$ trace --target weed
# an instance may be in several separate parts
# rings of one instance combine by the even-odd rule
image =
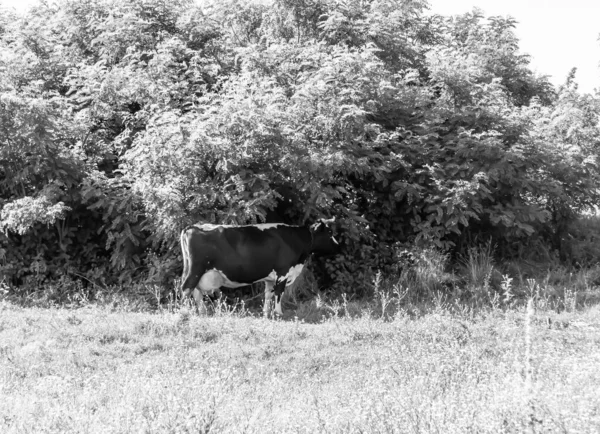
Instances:
[[[564,305],[564,309],[569,312],[573,312],[576,310],[577,302],[577,293],[570,289],[566,289],[565,287],[564,294],[564,299],[563,303]]]
[[[502,276],[501,288],[502,294],[502,302],[507,306],[514,297],[513,291],[512,293],[513,285],[512,286],[513,279],[507,274]]]
[[[533,383],[533,363],[532,338],[532,322],[534,314],[534,301],[531,297],[527,303],[525,314],[524,328],[525,342],[525,394],[528,410],[528,419],[527,424],[529,431],[533,434],[537,432],[536,427],[539,421],[536,416],[536,408]]]
[[[385,319],[390,317],[393,312],[389,312],[399,300],[393,297],[394,294],[393,289],[391,291],[382,287],[382,276],[379,270],[374,277],[373,286],[374,290],[375,300],[378,304],[377,308],[380,312],[380,317]]]
[[[413,253],[414,261],[411,265],[406,267],[396,283],[400,287],[409,288],[412,297],[418,299],[431,299],[434,293],[443,289],[448,285],[454,282],[453,276],[445,272],[449,260],[449,256],[435,248],[418,249]]]
[[[495,292],[491,282],[494,271],[493,248],[490,240],[487,243],[481,246],[469,248],[467,256],[460,259],[461,269],[461,275],[463,279],[466,290],[469,295],[471,300],[477,304],[488,303],[492,303],[496,304],[498,300],[495,296]]]

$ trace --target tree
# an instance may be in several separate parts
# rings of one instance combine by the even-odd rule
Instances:
[[[152,0],[66,0],[53,5],[40,4],[25,17],[0,16],[1,71],[0,80],[0,223],[4,231],[1,249],[12,254],[0,267],[15,282],[54,277],[64,268],[88,277],[115,276],[124,281],[145,277],[171,282],[179,262],[176,236],[185,225],[198,221],[233,223],[261,222],[285,207],[285,221],[300,224],[322,216],[337,216],[343,241],[343,253],[326,265],[331,287],[363,293],[373,270],[394,271],[401,245],[427,243],[459,253],[477,239],[492,237],[506,255],[513,244],[537,237],[550,239],[558,248],[567,221],[597,201],[598,97],[579,95],[571,82],[557,90],[529,69],[529,58],[520,52],[512,18],[486,17],[479,11],[451,18],[425,15],[426,2],[413,0],[275,1],[271,4],[241,0],[196,2]],[[36,263],[35,270],[22,264]]]

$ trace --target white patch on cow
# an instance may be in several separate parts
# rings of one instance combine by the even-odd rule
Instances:
[[[257,281],[258,282],[263,281],[267,282],[268,281],[275,282],[277,279],[277,274],[275,270],[272,270],[267,277],[264,278]]]
[[[197,286],[201,291],[204,294],[208,295],[212,294],[222,286],[225,286],[223,276],[218,270],[213,269],[203,274]]]
[[[276,282],[278,277],[276,272],[274,271],[276,270],[272,270],[266,277],[260,279],[253,282],[251,283],[264,282]]]
[[[291,267],[286,275],[278,279],[278,280],[282,281],[283,280],[287,280],[286,285],[286,286],[290,286],[298,277],[301,273],[303,269],[304,264],[301,263]]]
[[[243,286],[248,285],[248,283],[239,283],[231,281],[221,270],[213,269],[208,271],[202,276],[198,285],[204,293],[211,293],[218,288],[221,287],[235,288]]]
[[[224,227],[223,225],[219,225],[209,224],[208,223],[204,224],[196,223],[198,224],[194,224],[193,226],[202,230],[208,231],[213,230],[219,227]]]
[[[248,285],[259,282],[276,282],[278,278],[277,273],[273,270],[265,277],[252,282],[241,283],[232,281],[220,270],[215,268],[204,273],[199,282],[198,286],[204,294],[211,294],[220,287],[235,288]]]
[[[276,228],[280,226],[290,226],[285,224],[279,223],[275,223],[273,224],[263,224],[249,225],[257,228],[262,231],[272,228]]]
[[[210,231],[219,228],[230,228],[251,227],[255,227],[260,230],[263,231],[268,229],[275,228],[282,226],[291,226],[286,224],[280,223],[268,223],[248,225],[223,225],[203,223],[199,223],[192,225],[198,228],[205,231]]]

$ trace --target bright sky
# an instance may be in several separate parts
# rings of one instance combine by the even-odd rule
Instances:
[[[581,92],[591,92],[596,88],[600,88],[600,43],[598,39],[600,32],[600,0],[430,0],[431,12],[446,15],[458,14],[471,11],[475,7],[481,8],[486,16],[500,15],[505,16],[510,15],[518,21],[515,31],[520,41],[521,52],[532,55],[531,64],[533,69],[542,74],[550,76],[550,81],[556,85],[563,84],[572,67],[577,67],[576,81]]]
[[[518,21],[516,33],[520,40],[521,52],[532,55],[532,68],[538,72],[550,76],[550,80],[556,85],[563,84],[570,69],[574,67],[578,69],[576,79],[582,92],[591,92],[596,88],[600,88],[600,43],[598,39],[600,32],[600,0],[430,0],[431,12],[447,15],[469,12],[475,7],[482,9],[486,15],[510,15]],[[14,7],[18,10],[23,10],[36,0],[0,0],[0,5]]]

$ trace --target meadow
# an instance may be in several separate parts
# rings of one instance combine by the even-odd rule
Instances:
[[[198,316],[187,308],[139,312],[122,304],[89,303],[77,308],[24,307],[6,300],[0,302],[0,433],[111,433],[150,432],[199,433],[512,433],[523,432],[600,433],[600,306],[594,305],[555,310],[540,303],[516,304],[511,308],[468,308],[438,300],[425,309],[397,308],[390,315],[371,306],[343,303],[327,306],[314,301],[300,306],[283,320],[266,319],[246,312],[219,309],[210,316]],[[308,313],[319,318],[307,323]]]
[[[481,9],[455,16],[429,15],[426,0],[261,0],[195,1],[183,0],[44,0],[22,15],[0,6],[0,433],[600,433],[600,163],[600,94],[579,93],[575,68],[560,86],[553,86],[520,46],[513,17],[486,16]],[[336,256],[306,264],[304,282],[288,293],[294,303],[281,320],[260,316],[260,293],[233,295],[242,308],[219,302],[210,316],[197,316],[190,307],[167,299],[181,273],[180,230],[194,223],[251,224],[264,221],[308,224],[333,216],[340,250]]]

